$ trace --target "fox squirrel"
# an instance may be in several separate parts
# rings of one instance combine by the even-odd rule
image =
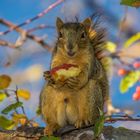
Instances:
[[[68,79],[61,81],[59,80],[55,81],[49,71],[45,72],[45,79],[48,80],[43,89],[40,96],[41,106],[41,111],[45,122],[46,122],[47,126],[45,130],[45,134],[50,135],[55,131],[61,127],[63,127],[68,124],[75,125],[76,129],[82,127],[83,125],[94,124],[99,116],[99,109],[103,111],[103,107],[105,102],[108,98],[109,94],[109,86],[107,77],[107,73],[103,63],[102,62],[102,58],[100,54],[104,51],[105,41],[104,37],[105,37],[105,29],[99,29],[93,22],[93,26],[91,19],[87,18],[82,22],[78,22],[70,23],[72,22],[65,23],[59,18],[57,18],[56,25],[58,34],[58,38],[53,52],[50,70],[61,65],[66,64],[71,64],[79,66],[80,71],[79,75],[73,77],[69,77]]]

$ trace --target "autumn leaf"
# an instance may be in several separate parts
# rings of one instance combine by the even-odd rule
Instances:
[[[23,89],[19,89],[18,88],[17,93],[18,96],[23,98],[27,100],[30,98],[30,92],[27,90]]]
[[[26,123],[27,125],[27,118],[21,118],[19,121],[19,122],[23,127]]]
[[[4,89],[8,87],[9,86],[11,82],[11,78],[7,75],[0,75],[0,89]]]
[[[30,122],[30,124],[34,127],[38,127],[40,125],[38,123],[33,121],[34,122]]]
[[[0,127],[4,129],[10,130],[14,128],[15,126],[15,125],[14,121],[10,120],[5,117],[1,115],[0,118]]]
[[[16,109],[17,108],[22,106],[24,104],[21,102],[17,102],[15,103],[10,105],[1,111],[1,113],[6,114],[7,114],[11,111]]]
[[[2,102],[7,96],[5,93],[0,92],[0,102]]]
[[[14,113],[12,119],[15,123],[16,124],[18,125],[20,122],[21,125],[25,125],[27,121],[27,117],[23,114],[18,114]]]

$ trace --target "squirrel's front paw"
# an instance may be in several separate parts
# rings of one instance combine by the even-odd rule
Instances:
[[[80,80],[79,82],[79,79],[76,77],[72,77],[68,79],[67,78],[66,83],[68,87],[74,89],[78,88]]]
[[[56,81],[55,83],[55,87],[58,88],[63,87],[65,83],[62,81]]]
[[[43,75],[45,79],[46,80],[51,83],[54,83],[54,79],[53,81],[51,74],[50,75],[50,71],[45,71]]]
[[[43,75],[45,79],[46,80],[50,80],[51,78],[51,76],[50,71],[45,71]]]

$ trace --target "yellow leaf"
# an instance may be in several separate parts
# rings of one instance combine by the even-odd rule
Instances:
[[[20,122],[21,125],[25,125],[25,124],[27,121],[27,117],[23,114],[18,114],[14,113],[12,119],[17,126]]]
[[[14,128],[16,126],[13,120],[10,120],[4,116],[0,115],[0,128],[10,130]]]
[[[7,97],[5,93],[1,93],[0,91],[0,103],[2,101]]]
[[[32,126],[34,127],[38,127],[40,125],[36,122],[31,122]]]
[[[21,125],[23,125],[27,124],[27,118],[21,118],[19,121]]]
[[[27,100],[30,98],[30,92],[27,90],[23,89],[19,89],[18,88],[17,93],[18,96],[23,98]]]
[[[11,130],[17,125],[14,123],[9,126],[4,129],[8,130]]]
[[[140,33],[138,33],[136,34],[131,37],[124,43],[124,47],[126,48],[130,46],[137,41],[140,40]]]
[[[11,82],[11,78],[7,75],[0,75],[0,89],[4,89],[8,87],[9,86]]]
[[[115,43],[108,41],[106,45],[106,48],[109,52],[114,53],[116,51],[116,47],[117,47]]]

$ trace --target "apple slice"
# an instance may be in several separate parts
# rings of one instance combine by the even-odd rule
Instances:
[[[64,81],[69,78],[72,77],[78,76],[80,72],[80,70],[78,66],[74,64],[63,64],[61,65],[56,67],[51,70],[50,73],[53,79],[56,81],[61,80],[59,81]]]

